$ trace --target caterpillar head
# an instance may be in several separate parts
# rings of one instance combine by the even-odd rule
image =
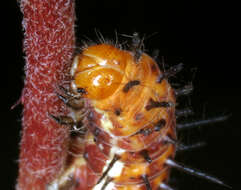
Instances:
[[[133,60],[131,54],[126,51],[123,51],[111,45],[103,44],[98,45],[94,45],[87,48],[80,54],[75,57],[71,70],[71,74],[74,79],[71,85],[73,90],[78,93],[84,90],[86,92],[83,96],[91,99],[100,100],[106,98],[114,93],[120,84],[124,75],[124,72],[127,62]]]

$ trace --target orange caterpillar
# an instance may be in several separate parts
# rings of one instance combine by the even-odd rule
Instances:
[[[70,148],[70,155],[63,172],[57,179],[47,186],[47,190],[62,189],[85,190],[89,189],[98,190],[155,190],[160,189],[169,190],[172,188],[167,185],[171,166],[190,172],[190,168],[180,165],[173,161],[177,147],[176,138],[176,117],[175,113],[176,93],[166,79],[180,70],[180,65],[171,69],[165,73],[160,70],[156,62],[148,55],[142,52],[140,48],[141,42],[136,33],[133,37],[132,51],[123,50],[110,44],[106,44],[92,45],[84,49],[81,54],[77,55],[74,59],[71,71],[72,81],[69,90],[62,88],[65,92],[64,96],[59,94],[59,97],[73,110],[69,116],[52,117],[62,124],[71,125],[77,133],[71,137]],[[195,174],[221,184],[222,182],[212,177],[199,172]]]

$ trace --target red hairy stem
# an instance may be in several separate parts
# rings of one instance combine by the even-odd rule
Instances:
[[[66,108],[57,97],[55,93],[56,87],[60,82],[66,79],[66,74],[72,58],[75,40],[74,33],[74,23],[75,19],[74,4],[74,0],[21,0],[21,9],[23,13],[23,26],[25,31],[24,46],[24,50],[26,54],[26,63],[25,70],[26,74],[25,83],[21,99],[24,106],[22,124],[23,124],[19,164],[19,175],[18,179],[17,190],[45,190],[47,184],[51,182],[59,173],[63,168],[66,158],[69,140],[68,135],[68,129],[59,125],[49,117],[49,113],[58,115],[66,112]]]

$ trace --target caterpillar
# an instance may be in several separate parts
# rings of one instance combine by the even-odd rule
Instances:
[[[187,85],[184,89],[174,90],[167,79],[174,75],[182,69],[182,64],[172,67],[165,72],[160,70],[156,61],[143,51],[143,43],[138,34],[134,32],[129,50],[120,47],[109,43],[96,44],[85,47],[81,53],[75,56],[70,72],[72,79],[69,89],[59,87],[64,94],[57,94],[71,110],[69,116],[57,116],[51,115],[51,117],[61,124],[71,126],[71,139],[69,145],[69,155],[63,172],[52,183],[47,185],[47,190],[61,189],[85,190],[89,189],[98,190],[154,190],[158,189],[169,190],[173,189],[168,184],[171,168],[176,168],[197,176],[202,177],[219,184],[225,185],[221,180],[178,163],[174,160],[177,149],[185,149],[185,146],[177,146],[176,117],[188,114],[189,110],[176,110],[176,96],[188,94],[192,89],[192,85]],[[202,124],[202,121],[193,124]],[[218,118],[222,120],[226,118]]]

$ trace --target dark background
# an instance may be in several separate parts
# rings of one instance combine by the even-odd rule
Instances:
[[[240,118],[240,74],[239,69],[240,59],[236,57],[238,50],[236,46],[238,25],[235,5],[217,3],[213,4],[207,3],[196,3],[191,4],[175,3],[168,5],[153,0],[145,1],[92,1],[76,1],[76,31],[78,46],[85,35],[91,39],[96,40],[95,29],[99,30],[105,37],[113,39],[116,31],[121,34],[131,34],[136,31],[147,36],[158,33],[145,40],[145,46],[147,53],[151,53],[154,49],[159,49],[165,60],[166,67],[183,62],[185,67],[182,73],[178,74],[178,79],[181,84],[186,84],[182,81],[192,82],[194,86],[194,91],[190,97],[180,99],[180,105],[192,107],[196,115],[183,121],[187,122],[193,119],[232,113],[230,119],[222,123],[211,125],[181,134],[180,138],[187,142],[206,141],[207,147],[178,155],[177,159],[188,165],[200,169],[220,178],[235,189],[241,189],[241,161],[239,144],[241,136]],[[24,62],[22,49],[23,31],[21,25],[22,16],[17,2],[9,1],[6,13],[2,17],[2,32],[3,50],[1,84],[1,109],[1,156],[1,189],[14,189],[17,175],[17,161],[19,152],[18,145],[20,141],[21,117],[21,105],[10,111],[10,107],[19,99],[23,86],[24,72],[23,73]],[[218,190],[224,190],[225,188],[211,183],[205,180],[195,178],[178,172],[174,172],[173,182],[176,189],[201,190],[207,189]],[[193,74],[193,68],[197,71]]]

